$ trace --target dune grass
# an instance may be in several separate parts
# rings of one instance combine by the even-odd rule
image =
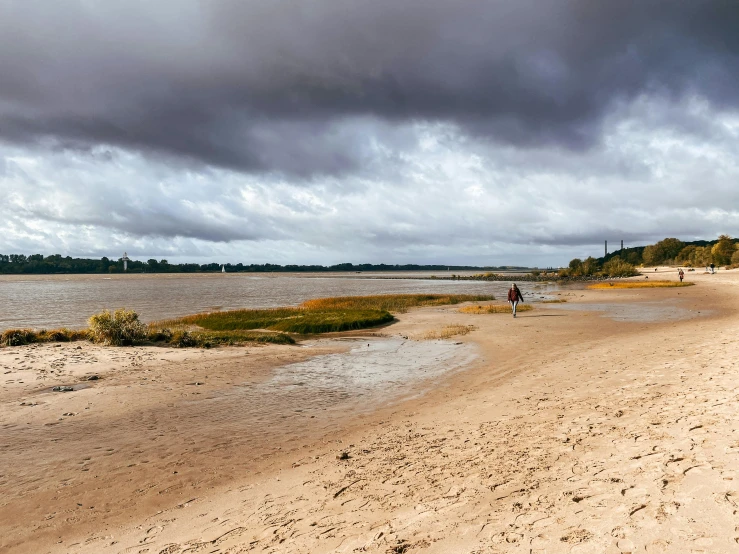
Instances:
[[[508,304],[492,304],[490,305],[476,305],[463,307],[458,310],[462,313],[471,314],[497,314],[499,313],[512,314],[512,307]],[[518,304],[517,308],[517,312],[533,311],[533,306],[530,304]]]
[[[567,301],[566,299],[550,299],[546,300],[542,300],[541,303],[544,304],[564,303],[568,302]]]
[[[394,313],[404,313],[412,307],[450,305],[466,302],[474,302],[494,300],[493,295],[451,295],[429,294],[397,294],[395,295],[384,295],[341,297],[315,299],[304,302],[299,307],[311,310],[382,310]]]
[[[38,331],[31,329],[6,329],[0,336],[0,346],[19,346],[36,343],[57,342],[69,342],[89,339],[89,334],[87,330],[75,330],[64,328],[59,329],[45,330]]]
[[[453,324],[451,325],[447,325],[441,329],[437,330],[430,330],[412,338],[416,340],[429,340],[448,339],[454,336],[466,335],[477,328],[472,325],[463,325]]]
[[[683,287],[687,286],[691,286],[695,284],[695,282],[662,280],[646,280],[642,281],[605,282],[588,285],[588,289],[600,290],[619,289],[630,289],[653,288]]]

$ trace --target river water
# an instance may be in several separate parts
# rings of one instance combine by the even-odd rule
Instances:
[[[279,273],[271,274],[219,273],[197,274],[64,275],[48,275],[36,276],[14,275],[0,276],[0,331],[10,328],[32,328],[85,327],[89,316],[104,309],[126,308],[136,310],[142,320],[146,322],[206,311],[286,306],[294,306],[305,300],[322,297],[412,293],[491,294],[504,300],[508,282],[495,282],[436,280],[422,279],[433,274],[429,272],[407,272],[390,274],[373,273],[351,274],[342,273],[298,274]],[[557,288],[554,284],[521,283],[520,287],[524,293],[531,292],[534,299]]]

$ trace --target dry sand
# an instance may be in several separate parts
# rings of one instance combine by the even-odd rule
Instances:
[[[495,553],[739,552],[739,441],[738,422],[739,271],[686,275],[699,284],[690,288],[566,292],[567,306],[543,305],[520,316],[459,314],[454,307],[415,310],[382,331],[389,335],[419,336],[449,324],[476,325],[476,331],[452,340],[475,344],[480,356],[469,369],[439,379],[427,394],[368,413],[327,413],[277,426],[271,418],[256,422],[246,406],[217,400],[234,388],[264,381],[282,364],[349,348],[344,341],[318,341],[305,348],[279,346],[198,350],[50,345],[0,349],[0,552],[108,553],[276,552]],[[90,386],[70,393],[53,393],[48,388],[65,383]],[[292,407],[275,403],[272,418]],[[674,269],[657,274],[677,278]]]

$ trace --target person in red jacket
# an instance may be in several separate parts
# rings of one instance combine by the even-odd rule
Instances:
[[[523,297],[521,292],[518,288],[514,282],[508,292],[508,301],[511,305],[514,319],[516,316],[516,308],[519,301],[524,302]]]

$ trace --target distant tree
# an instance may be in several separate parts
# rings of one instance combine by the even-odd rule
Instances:
[[[619,256],[615,256],[603,264],[603,274],[612,277],[628,277],[637,275],[638,273],[633,265],[623,260]]]
[[[675,238],[666,238],[656,244],[645,247],[642,257],[645,265],[656,265],[673,262],[683,248],[685,246],[683,242]]]
[[[569,274],[575,276],[579,276],[583,274],[583,263],[581,259],[576,258],[569,261]]]
[[[643,263],[643,260],[640,251],[635,249],[625,249],[625,252],[620,256],[623,260],[635,266]]]
[[[597,273],[600,269],[599,265],[597,260],[591,256],[583,262],[582,266],[582,270],[584,275],[589,276]]]
[[[694,245],[688,245],[683,248],[678,254],[675,259],[676,263],[683,265],[696,265],[693,263],[695,260],[696,250],[699,248]]]
[[[736,248],[732,238],[729,236],[724,234],[719,236],[718,241],[711,250],[711,253],[713,257],[713,262],[718,265],[726,265],[730,263],[733,255]]]

